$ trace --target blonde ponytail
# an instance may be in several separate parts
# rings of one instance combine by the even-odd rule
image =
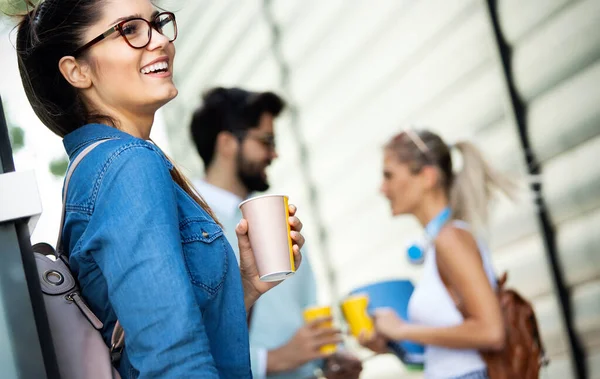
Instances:
[[[454,217],[478,226],[486,226],[488,219],[489,203],[497,192],[503,193],[510,198],[514,200],[516,188],[516,182],[509,177],[495,170],[487,163],[479,149],[470,142],[462,141],[457,143],[452,147],[459,151],[462,159],[462,169],[452,177],[449,196],[450,204]]]

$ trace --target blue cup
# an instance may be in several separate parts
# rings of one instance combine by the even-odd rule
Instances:
[[[404,321],[408,320],[407,309],[409,300],[414,290],[414,286],[410,280],[391,280],[371,284],[353,290],[350,294],[366,293],[369,298],[368,311],[371,315],[376,308],[392,308]],[[414,368],[422,368],[424,360],[424,346],[408,341],[392,341],[388,345],[392,352],[405,364]]]

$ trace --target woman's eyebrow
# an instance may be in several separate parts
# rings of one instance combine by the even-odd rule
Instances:
[[[114,25],[122,21],[123,21],[134,18],[141,18],[143,17],[139,14],[133,14],[135,15],[124,16],[126,17],[121,17],[117,19],[110,23],[110,25]]]
[[[143,18],[142,15],[138,13],[139,14],[128,15],[130,16],[121,17],[113,21],[109,26],[111,26],[123,21],[135,18]],[[154,19],[160,12],[157,10],[155,10],[152,14],[150,18],[150,19]]]

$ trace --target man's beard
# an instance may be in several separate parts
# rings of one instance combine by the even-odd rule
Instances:
[[[237,174],[243,185],[245,186],[249,193],[267,191],[270,187],[267,179],[262,176],[263,164],[252,162],[245,160],[241,153],[238,155]]]

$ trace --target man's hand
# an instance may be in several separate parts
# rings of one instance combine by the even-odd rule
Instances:
[[[376,333],[367,334],[363,332],[358,336],[358,341],[362,346],[367,348],[378,354],[386,354],[389,350],[388,345],[388,340],[380,334]]]
[[[320,347],[330,344],[336,344],[341,342],[341,333],[338,329],[325,327],[321,324],[333,321],[331,317],[325,317],[316,319],[302,326],[290,340],[284,345],[268,352],[267,363],[267,374],[290,371],[295,369],[313,360],[325,358],[327,355],[319,351]]]
[[[363,368],[360,360],[349,353],[345,352],[338,352],[328,358],[325,363],[324,375],[328,379],[358,379]]]

